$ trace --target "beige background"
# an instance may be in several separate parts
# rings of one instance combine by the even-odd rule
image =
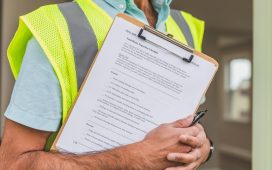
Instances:
[[[224,104],[224,74],[225,58],[229,56],[233,57],[238,53],[247,53],[249,54],[248,58],[252,59],[252,1],[246,0],[238,0],[240,1],[230,0],[226,1],[222,0],[206,0],[202,1],[196,0],[180,0],[178,1],[174,1],[173,6],[191,13],[205,20],[206,22],[206,28],[205,37],[203,45],[203,51],[208,54],[215,57],[220,62],[220,68],[207,94],[207,101],[203,107],[209,109],[209,112],[205,118],[204,124],[208,133],[216,144],[216,155],[211,162],[207,165],[207,169],[240,170],[251,170],[251,155],[252,123],[242,123],[223,120]]]

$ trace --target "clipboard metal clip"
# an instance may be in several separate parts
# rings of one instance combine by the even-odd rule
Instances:
[[[171,53],[180,58],[184,61],[188,63],[191,63],[194,57],[193,53],[194,51],[193,49],[181,43],[174,39],[173,40],[173,36],[170,34],[167,35],[160,32],[146,25],[142,28],[141,28],[137,36],[141,39],[159,47]],[[156,35],[179,47],[180,47],[185,50],[191,53],[190,57],[189,58],[183,57],[180,56],[167,49],[160,45],[156,43],[146,39],[146,37],[142,35],[144,30],[145,30]]]

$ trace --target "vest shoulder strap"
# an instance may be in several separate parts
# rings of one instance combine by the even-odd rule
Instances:
[[[204,34],[204,21],[201,20],[196,18],[187,12],[175,10],[171,10],[171,14],[168,18],[166,22],[166,26],[167,32],[173,35],[175,39],[179,40],[185,44],[190,46],[194,48],[199,51],[201,51],[202,47],[202,43]]]
[[[77,82],[78,90],[81,85],[98,51],[101,47],[108,30],[113,20],[103,11],[96,4],[89,0],[88,1],[84,0],[78,0],[74,2],[63,3],[58,5],[60,10],[65,18],[68,25],[71,40],[75,59],[76,71]]]
[[[76,0],[76,1],[55,5],[44,6],[26,15],[20,17],[20,22],[19,27],[8,49],[8,58],[15,78],[17,78],[21,65],[27,44],[28,40],[33,36],[36,38],[44,51],[54,69],[59,80],[62,91],[63,105],[63,122],[67,116],[68,111],[77,94],[78,89],[82,83],[95,55],[101,47],[105,37],[111,25],[112,21],[111,17],[102,9],[93,2],[89,0]]]
[[[74,2],[78,3],[78,4],[84,13],[87,18],[88,21],[91,26],[92,27],[97,39],[98,49],[100,49],[103,43],[109,29],[111,25],[113,20],[104,10],[91,0],[77,0]]]

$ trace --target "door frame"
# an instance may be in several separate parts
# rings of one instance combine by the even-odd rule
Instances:
[[[0,144],[1,144],[2,128],[2,117],[1,112],[2,104],[1,106],[2,102],[2,82],[1,84],[2,80],[2,56],[0,56]],[[2,32],[3,12],[3,1],[1,0],[0,3],[0,38],[1,36],[0,41],[0,55],[2,55],[2,49],[3,51],[2,47],[3,39]]]
[[[254,48],[253,57],[253,166],[253,170],[268,170],[272,169],[272,123],[272,84],[272,0],[253,0],[253,19],[254,23],[253,28],[253,50]]]

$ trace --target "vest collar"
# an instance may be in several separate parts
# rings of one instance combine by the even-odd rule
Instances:
[[[126,0],[103,0],[106,2],[118,11],[118,12],[123,13],[126,9]]]
[[[126,9],[126,1],[129,1],[127,0],[103,0],[120,12],[124,12]],[[154,8],[157,12],[159,12],[163,6],[168,6],[169,8],[169,4],[170,4],[172,0],[152,0],[151,2]]]

